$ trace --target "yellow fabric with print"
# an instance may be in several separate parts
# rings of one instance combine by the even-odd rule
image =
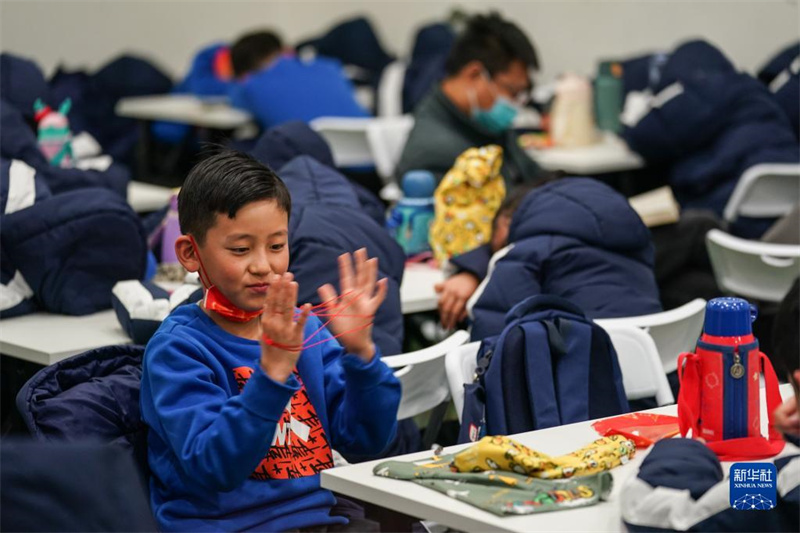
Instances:
[[[507,437],[501,436],[488,436],[483,438],[474,445],[454,455],[452,465],[458,472],[478,472],[495,470],[510,471],[525,475],[547,479],[566,478],[594,474],[626,463],[635,455],[635,446],[633,442],[619,435],[612,435],[607,437],[603,437],[574,452],[556,457],[552,457],[529,448]]]
[[[456,160],[454,165],[444,177],[435,192],[435,218],[430,228],[429,239],[435,258],[442,261],[452,256],[467,252],[489,242],[491,237],[492,221],[506,194],[505,183],[500,173],[503,157],[503,149],[495,144],[477,148],[471,148],[462,153]]]

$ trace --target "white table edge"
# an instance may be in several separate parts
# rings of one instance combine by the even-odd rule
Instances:
[[[382,506],[422,519],[435,521],[456,529],[471,531],[495,530],[500,531],[521,531],[515,527],[515,519],[531,518],[538,515],[525,515],[501,517],[475,507],[469,509],[476,512],[467,517],[427,503],[396,494],[392,502],[382,502],[385,490],[374,488],[348,478],[350,466],[322,471],[321,476],[321,486],[326,489]],[[380,459],[357,464],[352,466],[367,465],[375,465],[388,460],[403,460],[407,461],[420,460],[433,454],[429,451],[423,451],[396,457]],[[677,404],[669,405],[643,411],[655,413],[676,415]],[[784,400],[794,394],[790,384],[782,384],[781,395]],[[445,454],[468,447],[471,443],[451,446],[445,449]],[[650,450],[649,447],[643,454],[639,454],[627,468],[634,468]],[[556,427],[563,428],[576,425],[591,424],[597,420],[590,420]],[[411,484],[409,481],[381,478],[393,482]],[[418,487],[440,496],[445,495],[424,487]],[[453,500],[455,507],[470,504]],[[615,531],[623,531],[624,525],[620,520],[619,527]],[[613,501],[606,501],[597,505],[613,505]],[[547,428],[539,431],[553,430],[557,428]],[[581,527],[577,527],[572,530],[579,531]]]

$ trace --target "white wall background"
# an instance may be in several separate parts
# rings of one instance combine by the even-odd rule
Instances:
[[[408,54],[416,26],[443,18],[453,6],[460,6],[469,12],[496,9],[525,29],[539,50],[545,80],[565,70],[591,74],[598,57],[617,57],[658,49],[669,49],[684,39],[701,36],[717,44],[741,68],[753,72],[772,54],[800,36],[797,0],[703,1],[660,1],[640,0],[618,1],[445,1],[441,0],[348,2],[335,0],[321,1],[292,0],[288,1],[108,0],[22,1],[2,0],[0,7],[0,48],[34,59],[50,74],[59,63],[70,68],[95,68],[122,52],[135,52],[154,60],[176,79],[185,73],[193,53],[205,44],[217,40],[232,40],[245,30],[266,26],[278,29],[288,43],[319,33],[338,21],[357,14],[369,15],[384,45],[393,53]]]

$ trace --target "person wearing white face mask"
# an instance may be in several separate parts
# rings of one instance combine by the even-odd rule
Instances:
[[[539,176],[539,168],[518,145],[516,136],[511,127],[520,107],[525,104],[532,88],[530,72],[539,68],[536,51],[530,41],[517,26],[493,13],[472,17],[463,33],[458,37],[445,63],[446,77],[420,103],[414,112],[415,122],[397,168],[397,176],[402,176],[407,170],[420,169],[429,170],[440,178],[449,170],[458,155],[468,148],[493,144],[500,145],[504,150],[503,176],[509,184],[533,181]]]

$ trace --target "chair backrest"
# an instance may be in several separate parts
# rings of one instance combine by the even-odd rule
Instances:
[[[671,373],[677,369],[677,358],[681,353],[693,351],[702,329],[705,313],[706,300],[698,298],[678,308],[659,313],[637,316],[609,319],[599,319],[594,322],[605,328],[611,327],[630,326],[640,328],[647,332],[654,341],[665,373]]]
[[[770,218],[782,216],[790,211],[796,204],[800,195],[800,164],[760,164],[752,166],[743,173],[726,205],[724,212],[724,219],[731,222],[741,216]]]
[[[459,422],[461,422],[465,395],[464,389],[464,385],[470,383],[474,380],[474,375],[477,364],[477,356],[480,346],[480,342],[473,342],[458,347],[448,352],[445,358],[445,367],[450,394],[453,400],[457,414]]]
[[[375,119],[369,124],[366,135],[378,175],[383,179],[384,183],[389,183],[393,178],[395,169],[400,159],[408,137],[414,124],[414,118],[410,115],[393,116]]]
[[[446,354],[466,342],[469,338],[469,333],[460,329],[446,339],[435,345],[418,351],[392,356],[384,356],[381,360],[391,368],[396,369],[395,376],[400,380],[402,387],[402,397],[397,418],[401,420],[429,411],[449,398],[448,382],[446,376],[444,359]]]
[[[371,149],[368,142],[366,133],[369,123],[375,119],[367,118],[339,117],[321,117],[311,121],[309,124],[313,130],[320,134],[326,141],[330,147],[336,167],[348,167],[373,165],[374,161]]]
[[[395,60],[383,69],[378,87],[378,106],[377,115],[380,117],[397,117],[403,115],[403,87],[407,65],[403,60]]]
[[[744,297],[773,302],[781,302],[794,281],[800,274],[800,246],[765,243],[738,238],[718,230],[710,230],[706,236],[707,248],[717,284],[723,291]]]
[[[407,138],[415,122],[411,114],[396,117],[375,118],[321,117],[310,122],[310,126],[323,137],[330,146],[335,165],[339,167],[349,167],[373,165],[385,183],[390,181],[401,156]]]
[[[635,400],[654,396],[659,406],[674,403],[674,397],[662,368],[657,349],[653,339],[645,332],[638,328],[629,326],[602,326],[607,332],[617,353],[619,363],[621,369],[626,396],[628,400]]]

